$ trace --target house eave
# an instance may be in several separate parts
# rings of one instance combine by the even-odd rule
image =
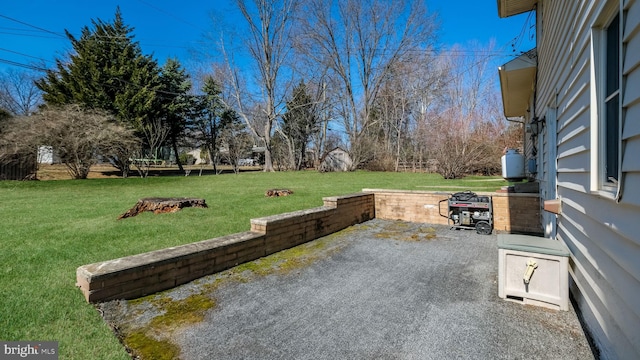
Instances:
[[[497,0],[498,13],[499,17],[504,18],[526,12],[533,10],[537,4],[537,0]]]
[[[502,65],[498,68],[499,74],[504,113],[505,117],[520,117],[525,116],[529,106],[531,97],[535,88],[535,83],[537,67],[537,53],[535,48]]]

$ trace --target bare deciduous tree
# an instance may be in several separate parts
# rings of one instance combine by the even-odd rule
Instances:
[[[127,178],[131,167],[131,159],[139,149],[140,145],[140,140],[135,136],[133,131],[120,126],[119,127],[114,135],[114,136],[123,135],[116,141],[110,142],[102,151],[104,157],[109,163],[120,171],[123,178]]]
[[[394,74],[395,76],[386,81],[379,94],[376,104],[376,110],[377,123],[375,127],[378,129],[378,137],[382,137],[378,143],[382,146],[383,157],[380,162],[384,170],[391,170],[398,171],[399,165],[407,140],[410,125],[412,109],[411,88],[407,85],[406,76],[401,76],[404,74]]]
[[[234,104],[225,104],[235,109],[254,135],[262,140],[265,146],[265,158],[264,171],[273,171],[271,152],[271,138],[274,125],[281,114],[288,85],[284,79],[286,71],[285,66],[291,52],[292,30],[297,1],[293,0],[236,0],[237,5],[247,25],[245,43],[256,70],[256,81],[255,86],[258,91],[251,91],[252,87],[246,85],[231,60],[231,56],[226,56],[228,72],[227,77],[227,83],[230,87]],[[256,114],[251,111],[260,107],[262,114],[259,118],[264,121],[256,121]]]
[[[170,128],[168,124],[159,117],[146,119],[140,126],[142,134],[143,133],[146,144],[149,148],[150,153],[146,153],[143,149],[138,149],[135,153],[137,158],[133,163],[140,177],[144,178],[148,176],[152,160],[155,161],[158,157],[159,148],[163,144],[170,134]]]
[[[443,97],[439,103],[427,116],[427,135],[430,157],[435,160],[437,172],[447,179],[458,178],[473,172],[485,172],[494,167],[500,156],[494,145],[504,129],[497,100],[498,94],[493,82],[493,77],[487,75],[486,71],[490,62],[490,51],[477,47],[475,51],[462,52],[455,47],[441,57],[441,64],[450,74],[445,80]]]
[[[351,155],[356,166],[368,157],[366,143],[363,138],[368,128],[375,122],[374,111],[375,103],[384,84],[397,64],[409,61],[420,51],[428,49],[435,36],[435,18],[428,15],[424,2],[418,1],[339,0],[334,1],[310,0],[304,11],[306,16],[302,23],[301,40],[298,47],[305,55],[326,66],[331,70],[330,74],[338,84],[336,98],[340,101],[337,107],[351,146]]]
[[[232,165],[235,174],[239,173],[239,167],[241,159],[246,158],[251,155],[251,148],[253,144],[253,141],[251,136],[243,127],[237,126],[239,124],[232,124],[224,129],[221,134],[221,140],[226,146],[226,151],[222,153],[223,158]]]
[[[15,118],[5,125],[0,142],[1,156],[12,154],[36,154],[39,146],[44,145],[51,146],[67,168],[70,175],[75,179],[83,179],[87,177],[91,166],[97,162],[99,154],[106,157],[117,155],[125,157],[126,150],[132,150],[137,144],[137,138],[133,135],[133,131],[116,124],[112,117],[100,111],[94,110],[84,110],[76,105],[69,105],[62,108],[49,107],[32,116]]]
[[[34,112],[42,101],[41,96],[41,92],[35,84],[35,80],[39,78],[37,74],[30,72],[9,70],[0,74],[0,107],[18,116],[29,115]]]

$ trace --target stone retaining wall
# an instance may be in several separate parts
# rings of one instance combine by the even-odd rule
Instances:
[[[174,287],[196,279],[330,234],[355,224],[375,218],[374,194],[360,194],[323,198],[324,206],[316,208],[282,214],[251,220],[251,227],[250,231],[179,246],[82,266],[77,269],[77,282],[87,301],[92,302],[135,298]]]
[[[389,219],[438,224],[447,224],[447,219],[439,215],[439,201],[448,197],[447,193],[415,191],[371,190],[365,189],[362,193],[324,198],[324,206],[251,220],[250,231],[112,260],[80,266],[77,270],[77,282],[87,301],[92,302],[135,298],[174,287],[196,279],[330,234],[359,223],[375,218]],[[537,194],[492,194],[494,209],[494,229],[509,232],[541,232],[539,199]],[[446,203],[442,203],[443,213],[446,213]]]
[[[449,193],[439,192],[370,189],[366,189],[362,191],[375,193],[375,200],[376,218],[435,224],[447,224],[447,218],[440,216],[439,212],[447,214],[447,202],[439,202],[448,198]],[[476,193],[480,195],[491,196],[493,201],[493,213],[494,229],[511,233],[533,233],[538,234],[543,232],[540,220],[540,202],[538,194],[534,193]]]

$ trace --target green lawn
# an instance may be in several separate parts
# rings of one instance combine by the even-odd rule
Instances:
[[[321,173],[310,172],[249,173],[196,177],[169,177],[19,182],[9,181],[0,182],[0,238],[0,340],[60,341],[60,359],[128,359],[127,354],[92,305],[86,303],[81,293],[75,286],[75,269],[81,265],[249,230],[249,219],[323,205],[321,197],[354,193],[366,188],[406,189],[410,190],[491,191],[508,184],[504,181],[488,181],[484,178],[469,178],[461,180],[443,180],[440,176],[430,174],[361,172],[349,173]],[[177,213],[157,215],[148,213],[122,220],[115,219],[143,197],[200,197],[206,199],[209,209],[184,209]],[[294,196],[278,198],[264,198],[264,192],[271,188],[288,188],[294,191]]]

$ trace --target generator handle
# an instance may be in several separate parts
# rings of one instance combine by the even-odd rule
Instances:
[[[446,218],[449,218],[449,214],[447,212],[446,216],[445,214],[442,214],[441,209],[442,207],[440,205],[442,202],[449,201],[448,197],[447,199],[440,200],[438,205],[439,209],[439,215]],[[447,208],[447,209],[449,209],[448,205]]]

